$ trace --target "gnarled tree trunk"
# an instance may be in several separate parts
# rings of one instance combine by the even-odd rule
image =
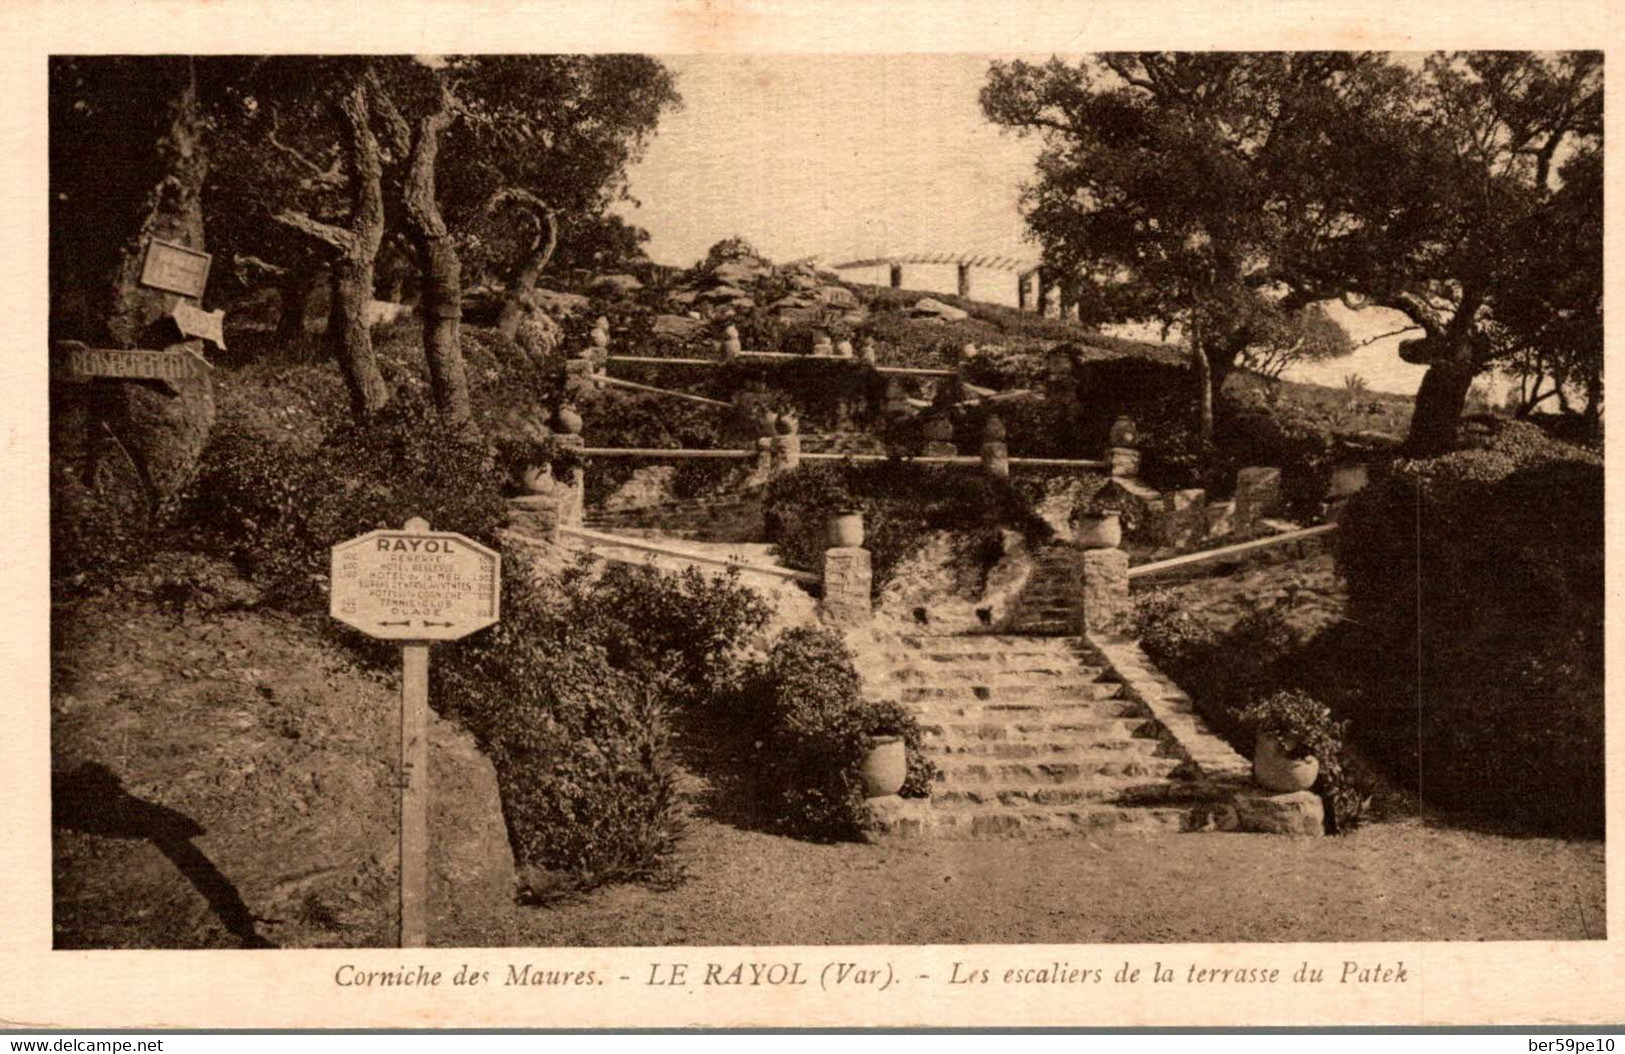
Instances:
[[[1468,394],[1479,369],[1466,342],[1462,342],[1461,346],[1431,363],[1417,393],[1409,432],[1405,446],[1411,457],[1430,457],[1445,453],[1454,448],[1457,432]]]
[[[330,266],[333,295],[325,344],[339,364],[347,386],[354,415],[363,422],[387,404],[390,392],[376,363],[367,322],[367,307],[373,297],[376,259],[385,226],[382,186],[382,162],[378,141],[370,127],[369,85],[363,78],[339,102],[351,175],[352,214],[348,230],[317,221],[302,213],[282,212],[275,219],[327,244],[336,252]]]
[[[503,340],[510,341],[514,339],[525,312],[525,299],[534,289],[539,277],[556,249],[558,230],[555,213],[536,196],[524,190],[510,188],[498,192],[488,204],[487,209],[493,212],[507,205],[518,205],[530,210],[538,226],[538,232],[524,263],[509,282],[506,298],[496,327]]]
[[[422,289],[421,306],[424,350],[437,411],[447,424],[468,425],[473,417],[460,340],[461,293],[461,264],[436,201],[435,170],[440,135],[453,117],[448,103],[438,111],[422,119],[416,128],[404,194],[408,231],[417,253]]]
[[[156,239],[203,251],[204,233],[201,194],[207,170],[192,59],[163,59],[153,75],[175,81],[157,142],[131,143],[130,154],[147,153],[124,159],[130,170],[150,173],[152,184],[135,230],[108,231],[109,238],[124,238],[115,266],[96,300],[105,305],[92,322],[91,342],[114,347],[160,349],[174,344],[177,334],[163,320],[183,297],[140,284],[149,244]],[[189,481],[214,423],[215,407],[211,380],[207,376],[172,383],[173,395],[148,382],[100,379],[88,386],[90,443],[83,475],[95,482],[107,467],[136,479],[149,515],[153,515]]]

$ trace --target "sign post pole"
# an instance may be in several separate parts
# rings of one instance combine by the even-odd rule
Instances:
[[[428,671],[430,644],[409,643],[402,646],[403,661],[401,726],[400,873],[400,948],[426,947],[427,853],[428,829],[427,807],[428,757],[427,747]]]
[[[399,946],[405,948],[427,947],[428,753],[428,686],[430,646],[433,642],[455,640],[500,621],[500,555],[459,534],[431,531],[428,521],[413,516],[400,531],[378,530],[332,547],[330,615],[375,638],[399,641],[402,646],[402,684],[400,726],[400,811]]]

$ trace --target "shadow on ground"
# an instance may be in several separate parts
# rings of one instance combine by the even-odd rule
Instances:
[[[69,771],[52,773],[52,826],[102,837],[149,840],[197,890],[226,929],[246,948],[264,949],[276,946],[257,932],[256,921],[235,886],[192,841],[206,830],[189,816],[174,809],[133,796],[126,791],[117,775],[99,763],[85,763]]]

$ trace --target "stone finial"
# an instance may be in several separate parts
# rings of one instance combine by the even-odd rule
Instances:
[[[1137,446],[1137,433],[1133,419],[1126,415],[1116,417],[1110,428],[1108,439],[1108,446],[1115,447],[1131,448]]]
[[[740,355],[742,351],[742,345],[736,325],[728,324],[724,330],[722,339],[718,343],[719,355],[726,361],[731,361]]]
[[[975,358],[979,354],[979,350],[976,344],[968,342],[961,347],[959,357],[961,362],[965,362]]]
[[[818,357],[831,357],[835,353],[830,336],[826,333],[820,331],[815,334],[812,355]]]
[[[552,426],[555,431],[563,435],[580,435],[583,425],[583,420],[574,403],[569,401],[565,401],[560,403],[553,416]]]
[[[1007,437],[1007,429],[1005,424],[999,416],[995,414],[989,416],[984,423],[982,438],[984,442],[1003,442]]]
[[[850,340],[843,339],[836,343],[834,351],[837,358],[850,359],[854,358],[854,349]]]
[[[597,349],[607,349],[610,342],[610,329],[607,317],[601,316],[596,320],[590,336],[592,346]]]
[[[799,416],[793,409],[778,414],[776,422],[776,429],[779,435],[787,436],[799,434]]]
[[[872,336],[866,336],[862,342],[860,354],[862,360],[866,365],[875,366],[878,362],[876,343]]]

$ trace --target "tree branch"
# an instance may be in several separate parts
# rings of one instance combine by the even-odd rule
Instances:
[[[284,210],[271,217],[277,222],[301,232],[326,244],[341,253],[349,253],[353,247],[354,234],[349,230],[315,220],[303,213]]]
[[[1367,338],[1354,346],[1356,350],[1369,346],[1383,340],[1423,328],[1414,324]]]

